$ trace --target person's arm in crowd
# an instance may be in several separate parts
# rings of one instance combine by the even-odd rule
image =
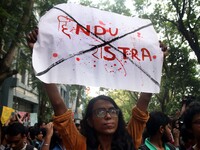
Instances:
[[[57,84],[45,84],[44,82],[44,86],[46,90],[48,96],[51,102],[54,112],[56,116],[64,114],[67,110],[67,108],[60,94],[56,85]]]
[[[174,128],[172,132],[173,132],[174,141],[174,145],[175,147],[179,147],[180,145],[180,133],[179,129],[175,128]]]
[[[49,84],[43,83],[45,89],[49,98],[54,111],[53,121],[54,123],[54,127],[55,127],[62,138],[64,144],[66,149],[80,149],[85,148],[86,150],[86,142],[84,137],[80,134],[75,125],[72,119],[72,113],[71,111],[67,111],[67,108],[60,94],[56,85],[57,84]],[[33,30],[35,31],[30,32],[27,38],[28,45],[32,51],[34,45],[37,40],[37,38],[38,30]]]
[[[18,122],[22,124],[23,124],[23,122],[21,118],[19,116],[17,112],[15,115]]]
[[[147,111],[149,103],[151,99],[152,95],[152,93],[148,93],[142,92],[141,91],[140,96],[136,104],[136,106],[132,111],[132,115],[131,119],[128,124],[127,128],[130,135],[132,136],[135,147],[137,150],[140,145],[142,141],[142,135],[144,131],[146,124],[147,120],[148,122],[149,115]],[[161,50],[162,50],[164,56],[166,56],[168,54],[168,50],[166,46],[160,41],[159,40]]]
[[[42,150],[49,150],[50,148],[51,139],[53,134],[53,123],[51,122],[49,123],[45,126],[46,132],[46,137],[45,135],[43,143],[41,149]]]
[[[11,121],[10,118],[9,118],[4,125],[4,126],[8,126]]]
[[[152,96],[152,93],[145,93],[143,92],[141,93],[136,105],[137,105],[137,106],[141,111],[146,112],[150,101]],[[160,46],[162,53],[163,51],[164,56],[167,56],[168,54],[168,49],[167,47],[163,42],[159,41]]]
[[[146,112],[150,101],[152,96],[152,93],[142,93],[144,92],[141,93],[136,105],[141,111]]]
[[[148,105],[151,99],[152,93],[141,93],[136,105],[137,106],[133,108],[132,112],[132,116],[128,124],[127,128],[130,135],[132,136],[135,149],[138,149],[142,141],[142,135],[144,131],[145,125],[146,127],[146,123],[148,120],[149,116],[147,111]]]

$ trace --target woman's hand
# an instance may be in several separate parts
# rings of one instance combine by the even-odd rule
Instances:
[[[28,34],[27,37],[27,44],[31,50],[33,49],[34,45],[37,40],[38,30],[38,28],[35,29]]]
[[[163,42],[159,41],[160,47],[164,54],[164,56],[167,56],[168,54],[168,48],[167,47]]]

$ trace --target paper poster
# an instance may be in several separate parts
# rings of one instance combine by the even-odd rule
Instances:
[[[37,114],[38,113],[30,113],[30,126],[34,126],[36,122],[37,123],[38,123]]]
[[[133,17],[129,17],[88,7],[75,4],[59,4],[52,8],[43,16],[41,18],[38,25],[39,29],[38,39],[33,50],[33,65],[37,77],[41,80],[46,83],[75,84],[88,86],[109,88],[114,89],[121,89],[142,92],[158,93],[160,89],[161,72],[163,61],[163,54],[159,46],[157,35],[150,20]]]
[[[30,126],[30,114],[31,113],[27,112],[18,111],[18,113],[20,116],[20,120],[23,122],[24,126]]]

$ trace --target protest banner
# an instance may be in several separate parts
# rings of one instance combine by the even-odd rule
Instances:
[[[14,113],[15,111],[15,110],[9,107],[5,106],[3,106],[1,117],[1,122],[3,126],[6,122],[7,122],[10,117],[13,111]]]
[[[89,86],[110,88],[113,89],[120,89],[143,92],[159,93],[160,87],[161,73],[163,61],[163,54],[159,46],[157,35],[150,20],[125,16],[88,7],[75,4],[59,4],[50,9],[40,20],[38,25],[39,29],[38,39],[33,50],[33,65],[37,77],[41,80],[46,83],[75,84]]]
[[[30,126],[30,113],[28,112],[19,111],[17,112],[20,116],[20,118],[24,125],[25,126]]]

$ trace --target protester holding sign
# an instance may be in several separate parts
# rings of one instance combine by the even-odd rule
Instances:
[[[71,116],[72,112],[66,107],[55,84],[44,84],[52,105],[55,113],[54,120],[54,127],[58,130],[67,149],[80,149],[84,150],[89,149],[112,149],[112,148],[128,150],[129,149],[134,149],[134,147],[137,149],[141,143],[143,130],[148,119],[147,107],[150,100],[152,94],[148,93],[142,93],[137,103],[136,107],[134,107],[132,113],[132,117],[128,125],[128,134],[127,132],[125,123],[122,116],[122,112],[116,104],[111,98],[104,96],[97,97],[91,100],[86,110],[86,115],[83,120],[81,127],[81,132],[83,135],[80,134],[75,125]],[[34,31],[28,35],[29,45],[32,45],[36,38],[37,33]],[[130,137],[131,134],[132,140]],[[94,133],[91,135],[89,134]]]
[[[52,64],[47,64],[50,62],[38,63],[39,59],[48,58],[48,53],[51,53],[52,48],[58,49],[56,48],[62,49],[62,44],[69,44],[67,43],[62,43],[62,35],[58,37],[60,33],[49,36],[41,36],[50,34],[46,32],[43,27],[47,28],[47,26],[39,26],[39,35],[37,38],[38,31],[31,32],[28,36],[28,45],[33,48],[34,43],[38,40],[34,47],[33,56],[33,62],[35,65],[34,69],[36,69],[36,76],[44,82],[44,86],[53,107],[55,115],[53,119],[54,126],[58,131],[61,136],[66,149],[75,150],[92,150],[90,149],[107,150],[113,149],[122,150],[129,150],[138,149],[142,140],[142,134],[149,116],[147,110],[148,105],[152,95],[149,88],[147,88],[148,84],[141,84],[139,91],[145,91],[145,93],[141,93],[136,105],[132,111],[132,116],[127,126],[126,125],[123,118],[122,112],[113,99],[107,96],[101,95],[92,99],[89,103],[86,109],[86,112],[81,124],[81,131],[79,132],[76,127],[72,118],[72,113],[66,106],[55,84],[50,83],[60,83],[60,81],[68,78],[68,75],[72,69],[73,73],[77,70],[71,66],[74,60],[70,61],[66,65],[62,64],[61,67],[65,67],[68,72],[65,77],[61,78],[55,75],[59,73],[55,66],[58,66],[61,62],[88,52],[87,50],[69,54],[66,54],[67,58],[65,59],[59,59],[57,53],[53,53],[53,57],[57,57],[58,61]],[[150,53],[147,49],[142,49],[141,59],[136,54],[136,50],[130,57],[123,54],[126,53],[126,49],[122,48],[124,53],[120,55],[135,65],[134,70],[137,68],[140,72],[137,77],[143,77],[155,85],[152,91],[157,92],[159,91],[159,82],[160,76],[156,75],[156,80],[147,72],[143,69],[143,65],[139,66],[130,59],[131,56],[132,59],[136,57],[140,60],[145,60],[145,57],[152,61]],[[67,23],[72,22],[76,22],[74,18],[67,14],[64,16],[56,14],[63,32],[69,39],[75,38],[73,34],[74,29],[68,30]],[[101,57],[109,62],[111,58],[117,62],[117,53],[116,55],[112,53],[109,47],[103,47],[106,55]],[[99,36],[100,45],[89,49],[89,51],[101,47],[108,45],[115,49],[108,41],[108,39],[103,39]],[[154,63],[158,62],[162,64],[162,59],[155,59],[163,55],[160,49],[156,46],[153,57],[156,61],[152,62]],[[117,88],[121,88],[128,83],[129,87],[133,85],[126,77],[126,70],[121,68],[117,71],[123,70],[124,81],[124,85],[122,84]],[[102,79],[106,78],[104,73],[92,75],[95,77],[97,75],[99,80],[94,83],[101,83]],[[120,75],[120,72],[116,73],[116,70],[109,70],[110,74],[109,78]],[[52,47],[48,39],[55,39],[60,41],[52,41],[55,45]],[[77,77],[79,76],[70,76],[70,80],[75,78],[79,81],[84,82]],[[94,51],[90,56],[92,56],[99,59],[99,58]],[[78,47],[67,47],[74,51]],[[108,66],[105,65],[104,71],[108,71]],[[95,79],[84,76],[86,78],[93,81]],[[40,65],[44,64],[45,66],[42,70]],[[61,11],[63,10],[58,7],[53,7]],[[76,35],[78,31],[79,26],[76,27]],[[159,65],[159,72],[162,67],[162,65]],[[89,35],[92,33],[88,32],[84,33]],[[76,58],[76,61],[80,61],[80,58]],[[125,35],[121,35],[117,38],[123,37]],[[149,38],[150,41],[156,38]],[[136,34],[140,37],[141,33]],[[157,40],[156,45],[160,44]],[[151,68],[145,68],[149,71]],[[55,81],[59,78],[62,80]],[[100,69],[103,65],[99,65]],[[115,82],[119,80],[111,80]],[[71,40],[72,44],[75,41]],[[103,40],[103,45],[100,44]],[[118,61],[123,67],[123,64]],[[83,65],[82,68],[76,69],[84,69]],[[116,35],[118,30],[116,28]],[[155,65],[153,68],[156,70]],[[42,55],[36,55],[36,53]],[[139,62],[140,65],[143,62]],[[84,32],[83,28],[81,31]],[[105,62],[100,62],[101,64]],[[72,83],[71,81],[67,82]],[[51,15],[47,17],[51,17]],[[67,18],[67,22],[65,22]],[[80,41],[82,43],[81,38]]]

